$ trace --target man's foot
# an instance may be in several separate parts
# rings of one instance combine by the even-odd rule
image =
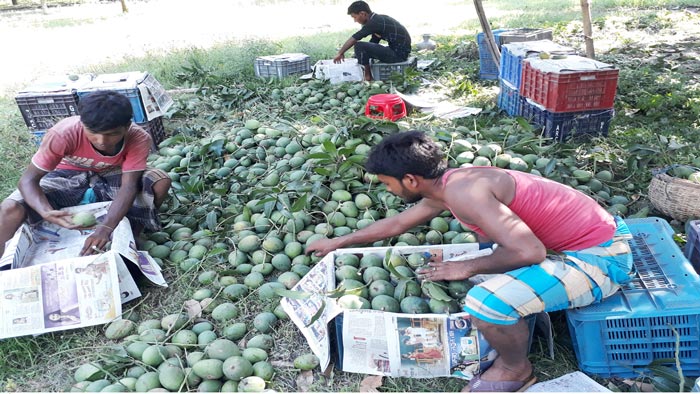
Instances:
[[[482,373],[476,376],[470,381],[469,385],[464,388],[463,391],[482,391],[491,392],[495,391],[508,392],[515,392],[524,390],[536,382],[536,377],[534,376],[532,366],[528,360],[522,364],[521,368],[515,368],[507,367],[503,364],[503,360],[499,357],[494,362],[492,366]]]
[[[462,389],[462,392],[520,392],[524,391],[535,383],[538,379],[533,375],[531,375],[527,378],[523,380],[517,380],[511,381],[503,380],[493,381],[481,380],[482,375],[477,375],[471,380],[469,384]]]

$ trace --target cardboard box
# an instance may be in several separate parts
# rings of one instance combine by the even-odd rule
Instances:
[[[335,258],[344,254],[376,254],[384,258],[388,251],[404,254],[427,253],[441,257],[443,261],[472,258],[490,254],[493,250],[476,244],[446,245],[340,249],[326,256],[313,267],[292,290],[298,296],[282,298],[282,305],[284,309],[306,338],[311,349],[319,358],[322,369],[326,369],[331,361],[332,352],[337,354],[337,365],[342,371],[388,376],[424,377],[453,376],[469,379],[496,356],[478,331],[472,327],[469,315],[465,313],[449,314],[416,314],[392,313],[373,310],[345,310],[337,304],[335,269]],[[421,336],[420,346],[414,343]]]
[[[364,78],[364,74],[363,67],[357,63],[357,59],[346,59],[341,63],[335,64],[332,59],[327,60],[319,60],[313,67],[313,74],[314,78],[324,80],[329,80],[331,84],[336,84],[346,82],[353,82],[362,81]]]
[[[36,334],[108,323],[122,315],[121,304],[142,296],[129,269],[158,286],[167,287],[159,267],[147,252],[137,251],[128,220],[124,218],[114,230],[110,249],[98,255],[79,257],[84,241],[95,229],[71,230],[43,221],[33,225],[23,224],[8,243],[0,262],[0,312],[0,339],[4,338]],[[99,221],[106,215],[111,202],[102,202],[63,209],[70,212],[93,212]]]

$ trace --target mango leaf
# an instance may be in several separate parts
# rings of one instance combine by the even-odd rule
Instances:
[[[305,193],[299,197],[294,203],[291,208],[292,213],[293,212],[298,212],[303,210],[306,208],[308,199],[308,193]]]
[[[223,148],[224,144],[225,146],[226,139],[221,138],[223,139],[218,139],[212,142],[208,148],[208,151],[216,153],[219,157],[221,155]]]
[[[543,175],[547,176],[551,175],[555,168],[557,163],[557,159],[551,159],[546,166],[544,170]]]
[[[208,256],[214,256],[223,254],[227,252],[228,252],[228,250],[224,248],[215,248],[208,252]]]
[[[322,152],[315,152],[317,153],[312,153],[307,155],[306,158],[309,159],[323,159],[330,160],[333,158],[328,153]]]
[[[376,129],[384,133],[395,133],[399,131],[399,126],[396,124],[392,122],[387,122],[376,125]]]
[[[337,149],[335,145],[331,142],[327,140],[322,143],[324,151],[328,152],[330,155],[335,156],[337,155]]]
[[[333,175],[333,171],[330,170],[322,167],[317,167],[319,168],[314,168],[314,171],[319,174],[325,176],[329,176],[329,177]]]
[[[288,298],[292,299],[303,300],[310,298],[312,295],[312,293],[310,293],[302,291],[294,291],[285,289],[275,288],[274,291],[279,296]]]
[[[306,327],[310,327],[313,324],[322,316],[326,306],[326,302],[325,299],[321,299],[321,305],[317,312],[313,315]]]
[[[437,283],[430,281],[423,281],[421,284],[421,288],[425,291],[430,298],[436,299],[439,301],[443,301],[447,302],[455,300],[447,294]]]
[[[389,272],[395,276],[400,280],[405,280],[409,279],[409,278],[403,275],[398,271],[396,269],[391,263],[392,249],[388,249],[385,255],[384,264],[387,268]]]

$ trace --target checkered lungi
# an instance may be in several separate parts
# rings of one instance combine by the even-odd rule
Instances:
[[[96,202],[113,201],[121,186],[121,180],[122,174],[120,170],[98,173],[90,171],[83,171],[59,169],[48,173],[40,180],[40,186],[52,206],[56,209],[79,205],[87,189],[92,188],[96,197]],[[160,180],[168,178],[168,174],[159,169],[147,168],[144,172],[139,185],[140,190],[126,215],[130,222],[141,224],[146,230],[157,231],[161,228],[157,209],[154,204],[153,184]],[[36,223],[43,218],[26,204],[19,190],[15,190],[8,198],[23,204],[26,209],[29,223]]]
[[[597,302],[615,293],[622,284],[630,280],[633,266],[631,250],[628,241],[632,236],[627,226],[622,219],[616,217],[617,229],[612,239],[597,246],[577,251],[566,251],[561,255],[549,255],[542,263],[495,275],[472,288],[466,295],[464,310],[476,317],[489,323],[507,325],[514,324],[521,318],[534,313],[555,311],[584,306]]]

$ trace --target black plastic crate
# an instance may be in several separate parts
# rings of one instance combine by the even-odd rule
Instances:
[[[371,64],[370,67],[371,67],[372,79],[378,81],[386,81],[390,79],[391,75],[395,73],[404,75],[406,68],[417,68],[417,57],[409,57],[406,61],[402,62],[392,63],[388,63],[376,62]]]
[[[31,130],[46,130],[62,119],[78,114],[78,95],[74,92],[49,93],[27,92],[18,94],[15,99],[26,124]]]
[[[153,143],[151,147],[151,152],[157,152],[158,146],[165,138],[165,131],[164,126],[162,121],[162,117],[157,117],[150,121],[142,123],[136,123],[149,133],[152,139]]]
[[[596,136],[605,138],[608,134],[610,124],[614,115],[614,108],[599,110],[572,112],[551,112],[546,110],[540,105],[525,97],[521,97],[522,104],[520,109],[523,117],[527,119],[533,124],[543,128],[542,137],[551,138],[556,141],[561,142],[569,138],[580,139],[584,139]]]

